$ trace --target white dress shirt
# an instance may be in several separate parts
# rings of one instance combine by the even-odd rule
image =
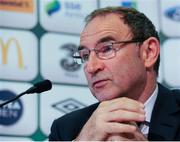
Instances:
[[[153,93],[144,104],[145,105],[145,109],[144,109],[146,113],[145,114],[145,118],[146,116],[145,121],[150,122],[153,108],[155,103],[156,97],[157,99],[158,89],[158,85],[156,85],[156,87]],[[149,130],[149,126],[145,125],[146,124],[141,124],[140,127],[139,126],[141,132],[146,136],[148,135]]]

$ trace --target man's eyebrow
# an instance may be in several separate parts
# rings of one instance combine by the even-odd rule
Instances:
[[[104,37],[99,40],[98,40],[97,44],[104,42],[111,41],[113,40],[114,42],[115,38],[111,36],[107,36],[105,37]]]
[[[97,46],[97,44],[109,41],[112,41],[113,40],[114,42],[115,38],[111,36],[107,36],[105,37],[104,37],[98,40],[96,44]],[[81,45],[78,47],[78,50],[81,50],[88,47]]]

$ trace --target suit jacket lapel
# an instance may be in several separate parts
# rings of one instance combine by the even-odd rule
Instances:
[[[159,84],[159,90],[157,98],[152,114],[149,131],[148,138],[150,140],[173,140],[175,136],[177,130],[179,126],[179,116],[177,116],[180,109],[178,105],[175,100],[175,98],[171,92],[171,91]]]

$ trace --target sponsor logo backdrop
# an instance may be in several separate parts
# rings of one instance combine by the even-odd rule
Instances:
[[[161,42],[161,62],[158,81],[171,88],[180,88],[180,37],[180,0],[90,0],[0,0],[0,103],[1,103],[19,94],[30,87],[32,84],[45,79],[50,79],[53,84],[52,90],[41,94],[33,94],[24,96],[15,102],[11,103],[0,109],[0,140],[15,140],[34,141],[47,140],[53,120],[65,114],[97,102],[97,101],[91,94],[87,86],[87,82],[83,73],[83,66],[73,64],[72,51],[78,47],[80,33],[84,25],[83,21],[86,15],[95,9],[102,7],[117,5],[118,6],[133,7],[143,12],[152,20],[160,34]]]

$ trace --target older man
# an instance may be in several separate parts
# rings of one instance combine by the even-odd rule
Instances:
[[[68,114],[54,121],[49,138],[49,140],[104,140],[180,140],[180,116],[179,97],[178,92],[174,93],[156,82],[158,72],[159,62],[160,44],[158,34],[152,22],[143,14],[131,8],[115,7],[109,7],[105,8],[99,9],[91,13],[86,19],[86,25],[80,36],[80,45],[78,51],[74,54],[74,58],[80,63],[84,64],[84,70],[88,83],[90,89],[92,93],[100,102],[83,109]]]

